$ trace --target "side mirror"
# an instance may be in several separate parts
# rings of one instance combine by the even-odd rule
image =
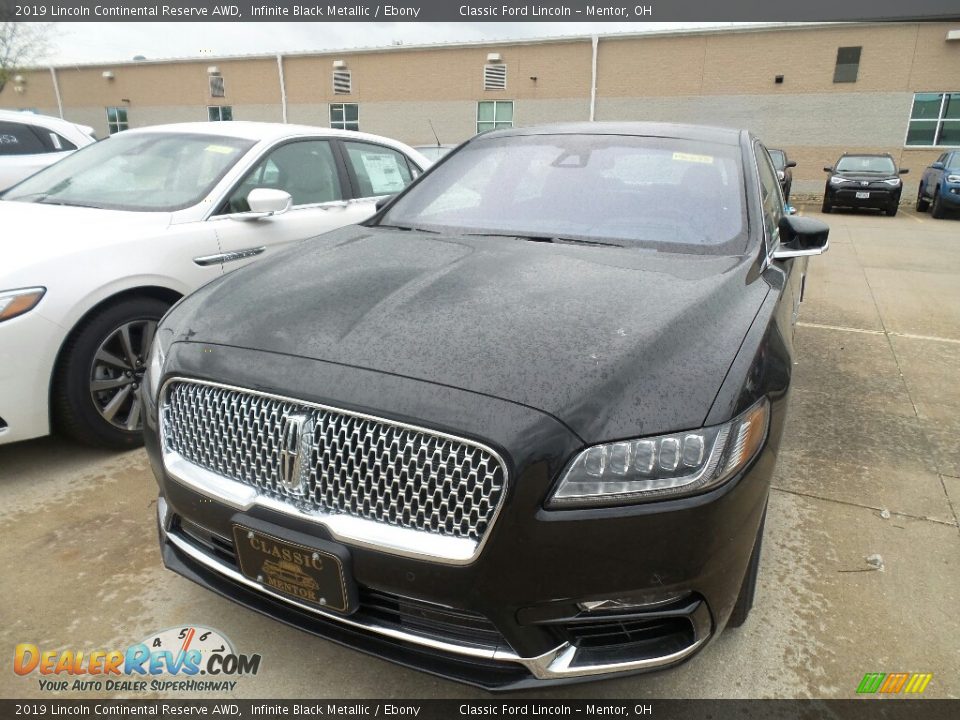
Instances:
[[[780,242],[773,255],[773,260],[780,260],[821,254],[827,250],[829,246],[828,242],[829,226],[825,223],[816,219],[790,215],[785,215],[779,222]]]
[[[292,205],[292,198],[290,194],[282,190],[263,188],[257,188],[252,190],[247,197],[247,201],[252,213],[263,214],[264,216],[281,214],[289,210]]]
[[[396,194],[392,194],[379,199],[375,205],[375,209],[378,213],[382,209],[393,200],[396,196]]]
[[[827,166],[826,166],[822,168],[824,172],[833,172],[833,167]]]
[[[902,175],[907,174],[909,173],[909,169],[902,168],[899,170],[899,174]]]
[[[787,162],[785,167],[788,168],[792,168],[797,166],[797,165],[796,161],[791,161]]]
[[[930,166],[932,169],[941,170],[945,169],[945,166],[943,162],[937,161]]]

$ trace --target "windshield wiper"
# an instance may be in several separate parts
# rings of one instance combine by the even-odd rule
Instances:
[[[404,231],[413,231],[434,234],[440,234],[440,232],[436,230],[432,230],[414,226],[408,226],[394,225],[380,224],[375,226],[378,227],[394,229]]]
[[[45,196],[36,200],[37,203],[61,206],[102,209],[100,206],[65,201],[63,200],[49,199],[49,196]]]
[[[502,237],[513,238],[533,242],[537,242],[561,244],[572,244],[598,246],[624,247],[622,244],[571,237],[551,236],[536,236],[511,233],[484,233],[466,233],[465,236],[489,237]]]

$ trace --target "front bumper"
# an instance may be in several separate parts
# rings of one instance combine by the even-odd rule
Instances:
[[[64,330],[35,310],[0,324],[0,444],[15,442],[49,434],[49,396],[51,375]]]
[[[347,540],[349,567],[360,593],[359,610],[347,617],[324,611],[274,593],[241,573],[231,541],[234,526],[256,527],[303,542],[335,540],[326,526],[260,505],[238,510],[173,477],[164,467],[154,411],[147,416],[146,447],[160,486],[159,517],[163,559],[168,568],[245,606],[312,633],[377,656],[451,679],[497,690],[667,668],[695,655],[724,627],[739,592],[764,510],[782,423],[783,402],[773,403],[769,444],[746,471],[718,489],[701,496],[618,508],[548,511],[542,505],[563,465],[583,444],[557,421],[527,407],[425,383],[291,358],[274,357],[270,375],[298,380],[298,396],[344,408],[346,398],[330,397],[330,388],[344,389],[363,410],[390,395],[393,413],[406,420],[483,439],[500,451],[511,465],[511,479],[504,505],[477,559],[461,566],[400,555]],[[577,603],[639,594],[649,596],[650,604],[618,614],[590,614],[579,611]],[[212,372],[251,388],[256,361],[231,348],[229,370]],[[203,375],[191,371],[189,358],[180,357],[178,374]]]
[[[485,645],[452,637],[444,639],[432,634],[405,629],[395,622],[384,621],[364,607],[353,616],[343,617],[324,612],[276,593],[244,576],[216,544],[207,545],[182,531],[179,518],[171,514],[162,496],[157,503],[163,561],[168,568],[248,608],[330,640],[415,669],[493,690],[515,689],[618,673],[639,672],[669,667],[688,659],[709,640],[712,634],[712,620],[706,604],[699,598],[690,598],[661,613],[661,617],[687,617],[691,626],[692,640],[681,647],[650,657],[598,661],[596,653],[590,654],[566,640],[537,656],[522,657],[504,643]]]
[[[940,188],[940,195],[941,201],[945,207],[952,209],[960,209],[960,184],[948,183],[944,183]]]
[[[899,203],[902,191],[902,185],[895,188],[885,184],[872,184],[868,186],[861,186],[857,183],[837,186],[828,185],[825,191],[825,198],[829,204],[839,207],[844,207],[878,209],[886,209]],[[866,193],[870,196],[866,198],[858,198],[856,193]]]

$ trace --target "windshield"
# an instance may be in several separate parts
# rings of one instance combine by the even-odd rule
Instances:
[[[121,133],[82,149],[24,181],[7,192],[2,199],[8,200],[137,211],[173,211],[197,204],[255,142],[250,140],[202,134],[138,133],[129,135]]]
[[[786,161],[784,152],[781,150],[775,150],[768,150],[775,167],[778,170],[784,170]]]
[[[882,156],[847,156],[840,159],[837,164],[835,170],[839,172],[860,172],[889,174],[891,175],[896,173],[895,164],[891,158]]]
[[[544,239],[577,239],[676,252],[723,254],[741,254],[747,245],[740,147],[677,139],[628,136],[563,134],[481,138],[472,142],[438,166],[398,200],[381,219],[379,224],[462,234],[493,234]]]

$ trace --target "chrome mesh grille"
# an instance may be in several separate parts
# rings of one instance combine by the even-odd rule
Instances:
[[[189,462],[230,479],[257,488],[259,492],[301,508],[331,514],[344,514],[388,525],[480,542],[499,505],[505,486],[506,470],[493,453],[467,442],[397,424],[235,389],[177,380],[167,387],[160,411],[165,445]],[[291,492],[280,478],[283,419],[293,413],[312,420],[313,433],[303,441],[309,445],[303,492]]]

